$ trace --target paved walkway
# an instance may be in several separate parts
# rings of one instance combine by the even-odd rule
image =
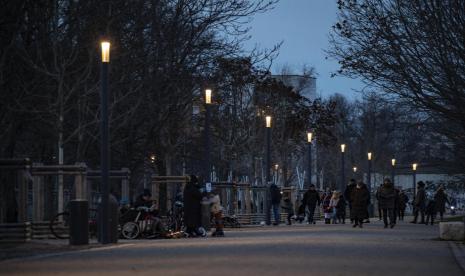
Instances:
[[[113,247],[103,247],[19,260],[8,260],[0,263],[0,274],[17,275],[75,275],[79,274],[94,275],[230,275],[399,275],[465,275],[456,261],[447,242],[435,240],[438,233],[438,226],[413,225],[403,222],[393,229],[384,229],[378,221],[367,225],[362,229],[354,229],[349,225],[300,225],[289,227],[270,227],[241,229],[227,232],[224,238],[162,240],[141,240],[133,242],[123,242]]]

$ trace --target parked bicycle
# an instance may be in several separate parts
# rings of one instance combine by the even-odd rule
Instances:
[[[69,232],[70,214],[67,207],[65,211],[57,214],[50,220],[49,224],[49,228],[53,236],[58,239],[69,239]],[[97,213],[98,215],[97,209],[89,209],[88,221],[89,233],[89,237],[97,237]]]

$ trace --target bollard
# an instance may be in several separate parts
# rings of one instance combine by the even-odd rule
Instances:
[[[85,245],[89,244],[89,239],[88,216],[88,201],[81,199],[78,199],[70,201],[69,206],[70,217],[69,230],[70,235],[69,236],[69,245]]]

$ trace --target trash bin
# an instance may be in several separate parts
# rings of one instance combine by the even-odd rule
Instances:
[[[109,243],[117,243],[119,234],[118,232],[119,218],[119,205],[117,199],[112,195],[109,196],[109,200],[108,202],[109,206],[108,211],[109,209],[108,226],[108,233]],[[99,223],[98,240],[101,244],[102,240],[102,229],[101,225],[102,221],[101,221],[103,209],[101,203],[98,208],[98,219]]]
[[[207,231],[209,231],[211,227],[211,220],[210,201],[208,200],[202,200],[201,203],[201,226]]]
[[[69,245],[84,245],[89,244],[88,212],[88,201],[83,199],[78,199],[74,200],[71,200],[69,204],[70,219],[69,228]]]

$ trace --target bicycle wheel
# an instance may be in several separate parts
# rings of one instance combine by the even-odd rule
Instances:
[[[51,232],[55,238],[60,239],[65,239],[69,238],[69,212],[61,212],[63,213],[59,213],[50,221],[49,226],[49,228]]]
[[[138,224],[133,222],[126,222],[122,227],[121,232],[122,236],[127,239],[134,239],[138,237],[140,232],[140,230]]]

